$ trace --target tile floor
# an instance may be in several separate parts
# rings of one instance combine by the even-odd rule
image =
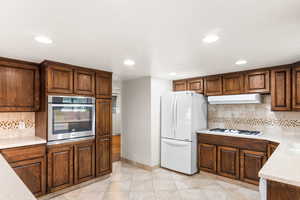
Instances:
[[[76,190],[51,199],[52,200],[259,200],[259,194],[256,187],[236,183],[236,181],[232,181],[213,175],[206,173],[202,173],[192,176],[187,176],[179,174],[163,169],[157,169],[151,172],[120,162],[116,162],[113,166],[113,173],[111,177]]]

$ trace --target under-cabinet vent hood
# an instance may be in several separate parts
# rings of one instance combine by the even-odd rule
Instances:
[[[243,94],[239,95],[232,95],[214,96],[209,96],[208,99],[209,104],[256,104],[261,103],[261,95],[259,94]]]

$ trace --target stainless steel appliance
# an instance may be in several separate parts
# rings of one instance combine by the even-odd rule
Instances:
[[[63,96],[48,96],[48,141],[54,141],[77,138],[93,136],[95,135],[95,98],[89,97]]]

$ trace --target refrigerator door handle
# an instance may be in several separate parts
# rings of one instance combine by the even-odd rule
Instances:
[[[177,98],[179,97],[175,96],[174,111],[174,138],[176,138],[177,123]]]
[[[189,144],[189,142],[185,141],[186,142],[174,141],[166,140],[162,140],[164,143],[175,146],[188,146]]]

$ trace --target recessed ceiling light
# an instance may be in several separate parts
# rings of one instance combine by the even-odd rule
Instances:
[[[35,39],[37,42],[45,44],[50,44],[54,42],[49,38],[45,36],[36,36]]]
[[[218,39],[219,41],[219,36],[215,35],[206,35],[208,36],[204,37],[202,41],[205,43],[212,43],[217,41]]]
[[[242,59],[239,60],[234,63],[237,65],[243,65],[247,63],[247,61]]]
[[[135,61],[130,59],[126,59],[125,61],[124,59],[124,63],[123,61],[124,65],[129,66],[134,66],[135,65]]]
[[[172,72],[168,74],[171,76],[176,76],[178,74],[176,72]]]

